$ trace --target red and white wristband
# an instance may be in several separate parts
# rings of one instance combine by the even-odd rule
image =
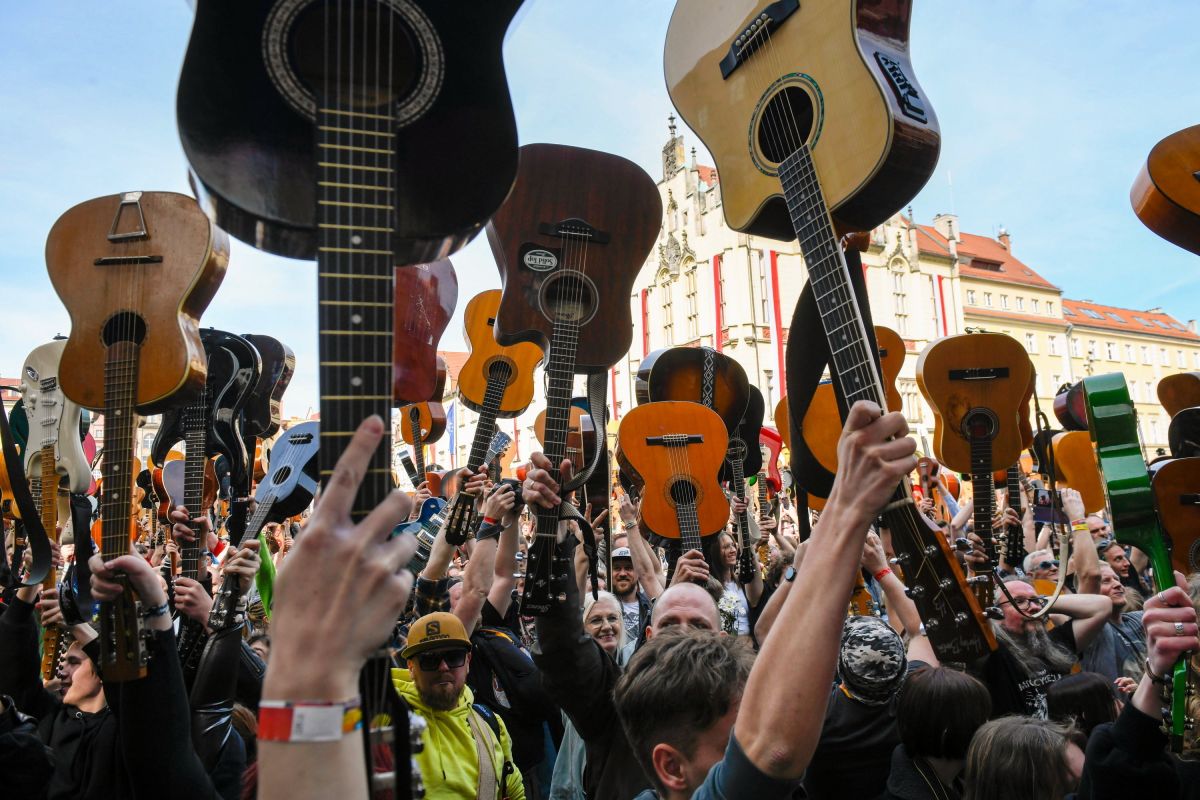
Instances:
[[[257,738],[261,741],[288,742],[327,742],[340,741],[345,734],[361,729],[362,723],[361,699],[357,697],[341,701],[297,701],[261,700],[259,706]]]

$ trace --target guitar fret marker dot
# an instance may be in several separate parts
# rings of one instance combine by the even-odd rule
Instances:
[[[355,376],[350,379],[350,384],[355,387],[361,387],[363,384],[363,380],[360,376]]]
[[[354,234],[350,239],[351,243],[355,245],[361,245],[363,241],[362,237],[358,234]]]
[[[354,313],[350,319],[352,323],[357,325],[362,323],[363,318],[360,314]]]

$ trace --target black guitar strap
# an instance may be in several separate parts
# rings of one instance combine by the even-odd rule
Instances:
[[[22,467],[22,463],[15,447],[15,442],[3,404],[0,404],[0,433],[3,437],[3,451],[10,484],[16,505],[20,512],[27,536],[28,545],[33,555],[30,573],[22,584],[26,586],[33,586],[41,583],[49,572],[52,558],[49,538],[41,523],[40,512],[33,500]],[[13,574],[18,575],[23,554],[14,549]],[[48,487],[48,491],[56,491],[58,487]]]
[[[587,382],[588,409],[595,429],[597,445],[591,461],[560,490],[565,495],[584,486],[590,478],[607,447],[607,371],[588,375]],[[594,599],[598,597],[598,550],[595,532],[591,524],[575,506],[565,501],[559,507],[559,520],[574,521],[581,529],[583,547],[589,563],[589,575]]]
[[[91,537],[92,507],[88,495],[71,494],[71,509],[72,529],[74,538],[77,585],[75,602],[85,617],[90,619],[93,602],[90,592],[90,569],[89,560],[94,551],[94,543]]]
[[[805,491],[797,491],[797,517],[807,514],[807,493],[828,497],[835,476],[820,464],[805,444],[801,431],[801,424],[824,372],[831,359],[828,343],[811,284],[807,282],[796,305],[790,325],[785,357],[788,412],[791,440],[791,466],[796,486]],[[861,262],[861,254],[854,249],[845,253],[850,280],[862,317],[872,354],[879,370],[878,351]],[[831,371],[831,377],[842,418],[848,413],[846,394],[835,371]]]

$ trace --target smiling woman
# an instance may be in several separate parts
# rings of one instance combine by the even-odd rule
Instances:
[[[626,644],[626,633],[624,628],[621,604],[613,594],[602,590],[594,600],[590,594],[586,596],[583,608],[583,621],[584,631],[599,643],[606,653],[614,658]]]

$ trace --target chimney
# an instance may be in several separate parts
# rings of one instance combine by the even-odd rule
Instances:
[[[1005,227],[1001,225],[997,238],[1001,245],[1007,251],[1011,253],[1011,238],[1009,233]]]
[[[1195,319],[1191,319],[1187,321],[1186,326],[1189,331],[1193,333],[1197,333],[1197,325]]]
[[[943,213],[935,216],[933,222],[936,231],[949,241],[955,241],[959,240],[959,229],[958,218],[956,214]]]

